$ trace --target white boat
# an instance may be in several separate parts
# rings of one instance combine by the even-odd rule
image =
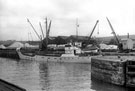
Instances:
[[[65,54],[60,55],[62,56],[58,56],[48,55],[50,56],[46,55],[26,55],[21,53],[20,48],[16,48],[18,49],[16,50],[18,54],[20,59],[27,60],[43,61],[50,62],[68,62],[83,63],[91,63],[91,56],[83,56],[75,55],[74,52],[73,47],[65,47]]]

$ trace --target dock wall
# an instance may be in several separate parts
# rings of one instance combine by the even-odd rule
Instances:
[[[0,49],[0,57],[11,58],[15,59],[19,59],[19,57],[16,51],[16,49]]]
[[[135,87],[135,60],[127,60],[126,65],[126,86],[129,87]]]
[[[97,58],[91,58],[91,77],[102,81],[105,82],[107,82],[118,85],[125,85],[125,66],[126,62],[124,61],[113,59]]]

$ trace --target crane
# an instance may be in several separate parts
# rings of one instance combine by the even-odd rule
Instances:
[[[123,47],[122,42],[121,44],[112,26],[108,18],[106,17],[107,20],[111,29],[113,34],[116,39],[117,44],[120,52],[123,52]]]
[[[118,38],[110,22],[108,18],[106,17],[107,20],[112,31],[112,33],[116,39],[117,45],[121,44],[120,43]]]
[[[94,28],[93,28],[91,33],[89,37],[88,38],[88,44],[90,40],[95,29],[99,21],[100,20],[97,20],[95,25]]]
[[[93,33],[99,21],[100,20],[97,20],[95,25],[93,29],[92,30],[92,31],[89,36],[87,41],[84,41],[82,44],[82,48],[84,48],[88,45]]]

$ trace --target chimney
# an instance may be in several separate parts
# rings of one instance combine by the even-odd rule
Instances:
[[[129,38],[129,32],[127,35],[127,38]]]

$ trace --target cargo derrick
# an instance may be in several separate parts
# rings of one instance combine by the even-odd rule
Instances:
[[[89,43],[92,37],[94,31],[99,21],[100,20],[97,20],[95,25],[92,30],[92,32],[91,32],[89,37],[88,38],[87,42],[83,43],[83,47],[85,48]]]
[[[122,42],[121,44],[112,26],[108,18],[106,17],[107,20],[112,31],[112,33],[114,36],[116,40],[117,44],[118,47],[120,52],[123,52],[123,47]]]
[[[46,38],[44,42],[44,37],[43,30],[41,24],[42,23],[39,23],[42,34],[42,36],[39,35],[32,24],[28,18],[27,20],[28,22],[31,26],[34,31],[41,42],[41,50],[47,50],[48,41],[50,29],[51,25],[51,21],[50,20],[49,27],[48,29],[47,19],[46,17],[46,23],[45,21],[46,27]],[[42,37],[43,35],[43,39]]]
[[[90,40],[95,29],[99,21],[98,19],[93,29],[92,30],[92,31],[88,39],[88,44]]]

